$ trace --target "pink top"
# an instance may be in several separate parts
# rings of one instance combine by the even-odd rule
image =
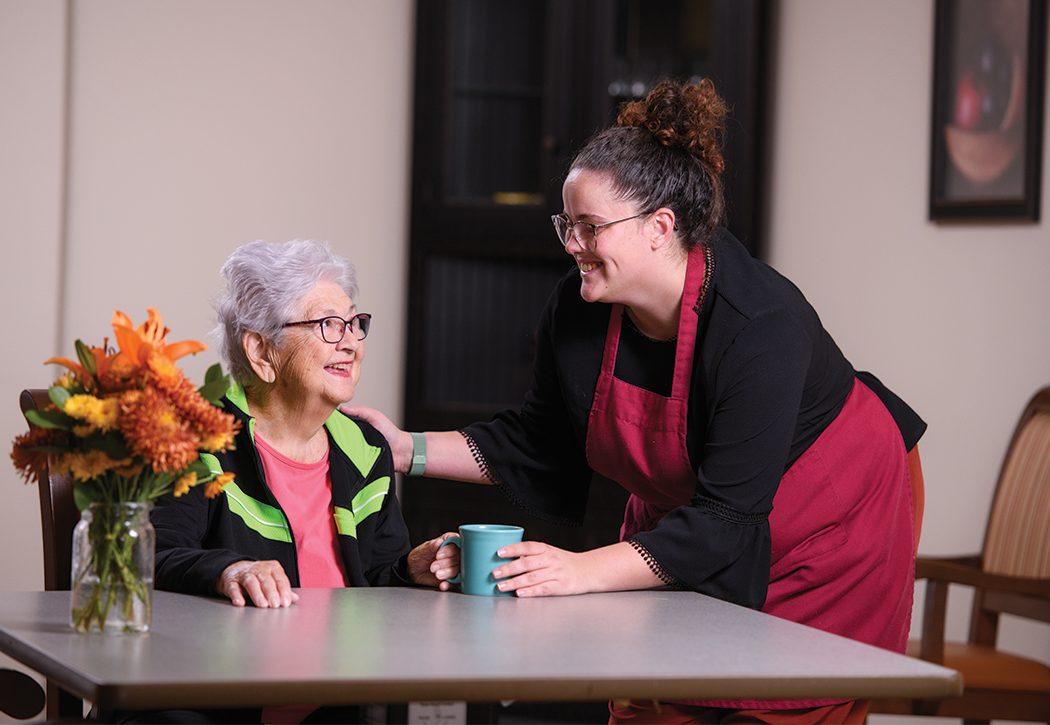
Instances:
[[[331,483],[327,454],[314,463],[301,463],[286,457],[256,434],[255,440],[260,456],[266,481],[288,519],[296,547],[300,586],[304,588],[334,588],[347,586],[347,582],[337,542],[337,531],[332,509]]]

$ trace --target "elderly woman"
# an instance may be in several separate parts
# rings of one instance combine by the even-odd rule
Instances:
[[[203,457],[213,470],[234,474],[234,480],[217,499],[207,500],[198,486],[180,499],[168,496],[158,501],[152,517],[157,536],[156,588],[198,594],[222,594],[236,606],[285,607],[299,599],[293,588],[421,584],[447,589],[459,566],[455,546],[439,549],[441,537],[410,549],[409,536],[393,491],[394,469],[387,441],[369,423],[345,416],[335,408],[353,397],[361,372],[370,317],[355,306],[358,290],[352,266],[320,242],[300,240],[277,245],[259,241],[236,248],[221,270],[227,287],[217,306],[222,355],[234,379],[223,404],[241,423],[234,450]]]

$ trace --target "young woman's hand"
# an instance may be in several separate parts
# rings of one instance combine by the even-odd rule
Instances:
[[[364,406],[347,406],[340,407],[340,411],[349,416],[362,419],[377,429],[386,439],[391,449],[395,471],[401,473],[407,473],[411,466],[413,451],[413,442],[410,434],[400,429],[383,413],[375,409]]]
[[[513,591],[520,597],[580,594],[597,590],[586,555],[568,551],[536,541],[526,541],[505,546],[498,551],[496,555],[512,560],[493,569],[493,577],[500,581],[497,585],[501,592]]]

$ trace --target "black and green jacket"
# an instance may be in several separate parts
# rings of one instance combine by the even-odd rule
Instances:
[[[249,415],[243,389],[234,384],[224,398],[224,407],[242,422],[233,450],[215,455],[201,455],[213,471],[232,472],[236,478],[216,499],[205,499],[203,486],[196,486],[179,499],[169,494],[158,499],[150,517],[156,531],[156,560],[155,585],[158,589],[197,594],[217,594],[217,578],[226,567],[239,560],[278,560],[295,588],[300,585],[296,549],[290,525],[265,480],[262,466],[254,441],[254,419]],[[393,490],[393,465],[390,450],[382,435],[365,421],[351,418],[337,411],[324,423],[329,437],[329,459],[333,510],[342,562],[351,586],[409,585],[405,558],[410,548],[408,533]]]

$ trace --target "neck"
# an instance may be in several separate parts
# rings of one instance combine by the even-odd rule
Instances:
[[[636,300],[626,303],[627,311],[638,330],[648,337],[658,340],[667,340],[677,336],[681,302],[685,284],[688,257],[684,255],[668,261],[666,268],[653,276]]]
[[[257,383],[245,390],[250,413],[255,419],[255,432],[260,435],[273,447],[285,456],[297,461],[310,463],[321,458],[327,450],[328,440],[323,425],[332,412],[327,406],[321,405],[314,406],[304,405],[302,396],[289,396],[276,384]]]

